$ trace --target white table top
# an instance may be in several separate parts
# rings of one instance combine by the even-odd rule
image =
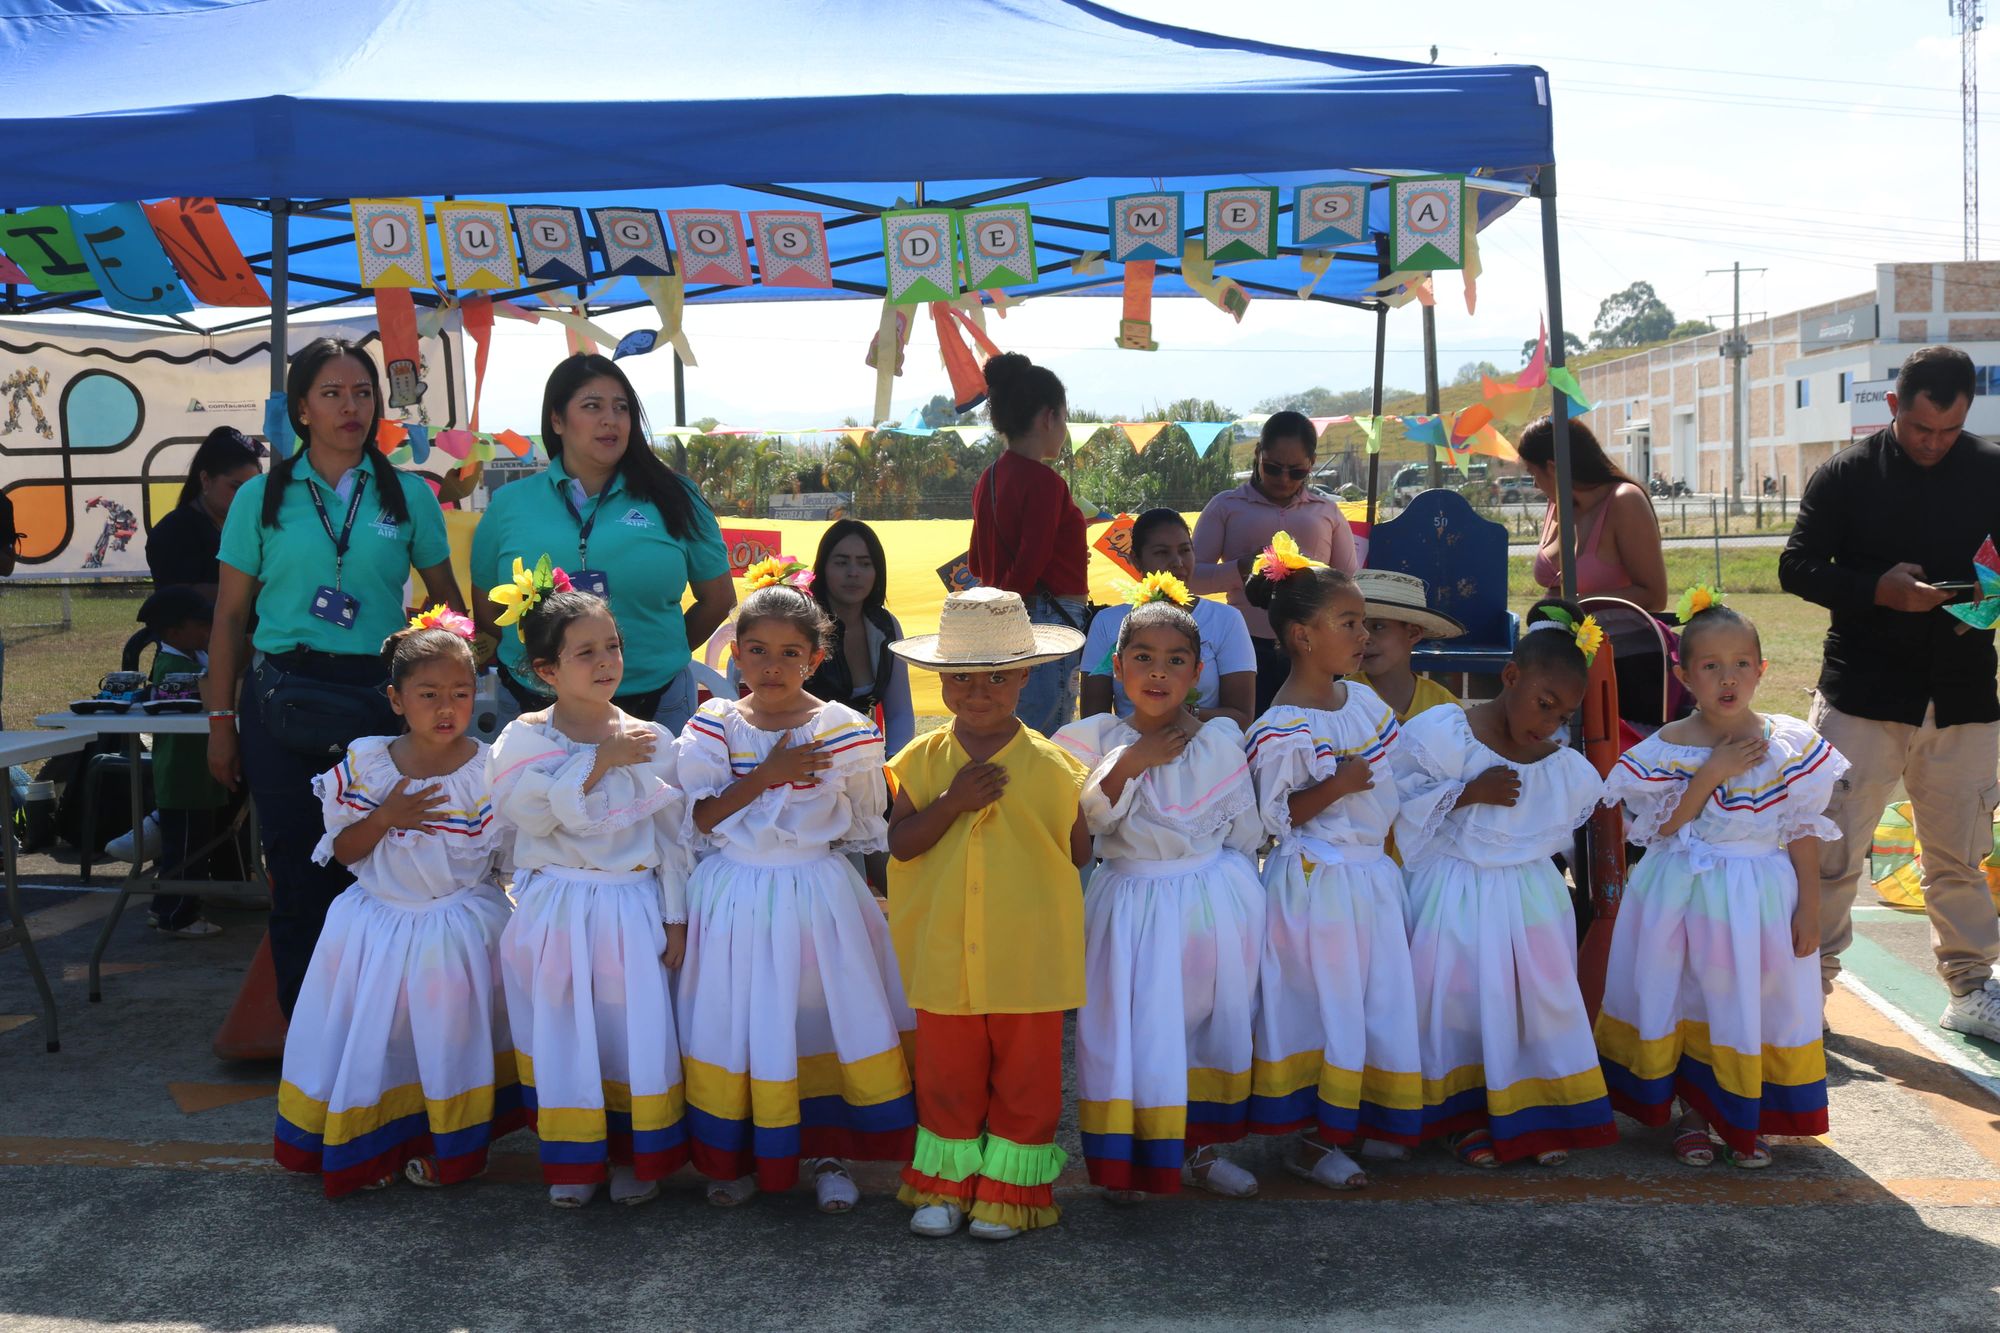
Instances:
[[[65,712],[40,715],[34,719],[37,726],[99,735],[164,734],[206,735],[211,727],[205,712],[147,714],[135,704],[128,712],[87,714]]]
[[[80,731],[0,731],[0,767],[9,767],[80,750],[88,743],[90,736]]]

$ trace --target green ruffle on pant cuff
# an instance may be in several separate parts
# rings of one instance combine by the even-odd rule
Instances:
[[[1048,1185],[1058,1178],[1067,1160],[1067,1153],[1054,1143],[1031,1146],[1023,1145],[989,1133],[983,1157],[978,1166],[979,1174],[993,1180],[1024,1187]]]
[[[955,1140],[942,1138],[919,1125],[916,1134],[911,1168],[924,1175],[955,1183],[980,1174],[983,1156],[981,1139]]]

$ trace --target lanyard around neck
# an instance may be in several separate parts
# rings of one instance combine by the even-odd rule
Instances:
[[[308,479],[308,489],[318,517],[327,536],[334,546],[336,557],[336,590],[341,589],[344,561],[363,496],[367,473],[356,473],[354,488],[350,499],[341,531],[336,536],[331,520],[320,493],[320,488],[312,477]]]

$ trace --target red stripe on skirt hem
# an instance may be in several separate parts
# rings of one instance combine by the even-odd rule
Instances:
[[[1177,1168],[1138,1167],[1126,1160],[1086,1158],[1088,1176],[1092,1184],[1109,1190],[1134,1191],[1163,1195],[1180,1193],[1182,1187],[1181,1171]]]
[[[692,1143],[691,1160],[696,1170],[709,1179],[727,1181],[755,1175],[759,1190],[770,1192],[789,1190],[799,1182],[801,1162],[818,1157],[851,1161],[908,1163],[914,1153],[915,1129],[878,1133],[863,1133],[837,1129],[818,1129],[801,1132],[801,1152],[795,1157],[758,1157],[752,1150],[730,1151],[715,1148],[697,1139]]]

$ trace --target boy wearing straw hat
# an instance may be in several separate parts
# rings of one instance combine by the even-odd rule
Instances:
[[[1014,716],[1029,667],[1078,652],[1085,636],[1066,627],[1033,624],[1018,594],[982,586],[946,598],[936,634],[896,641],[889,648],[912,666],[936,672],[953,724],[918,737],[889,763],[899,789],[889,816],[889,907],[891,932],[916,1026],[913,1063],[919,1124],[913,1161],[904,1171],[901,1200],[915,1208],[910,1229],[923,1237],[949,1236],[970,1217],[973,1236],[998,1241],[1059,1220],[1051,1189],[1067,1156],[1053,1141],[1061,1112],[1062,1015],[1085,999],[1082,900],[1077,870],[1089,857],[1092,843],[1078,807],[1085,767]]]
[[[1412,651],[1425,638],[1451,638],[1464,634],[1464,627],[1451,617],[1430,608],[1424,581],[1416,576],[1396,571],[1365,569],[1353,576],[1364,600],[1365,627],[1368,633],[1359,679],[1364,681],[1395,711],[1399,723],[1406,723],[1417,714],[1441,705],[1461,706],[1461,701],[1445,687],[1416,674],[1412,666]]]

